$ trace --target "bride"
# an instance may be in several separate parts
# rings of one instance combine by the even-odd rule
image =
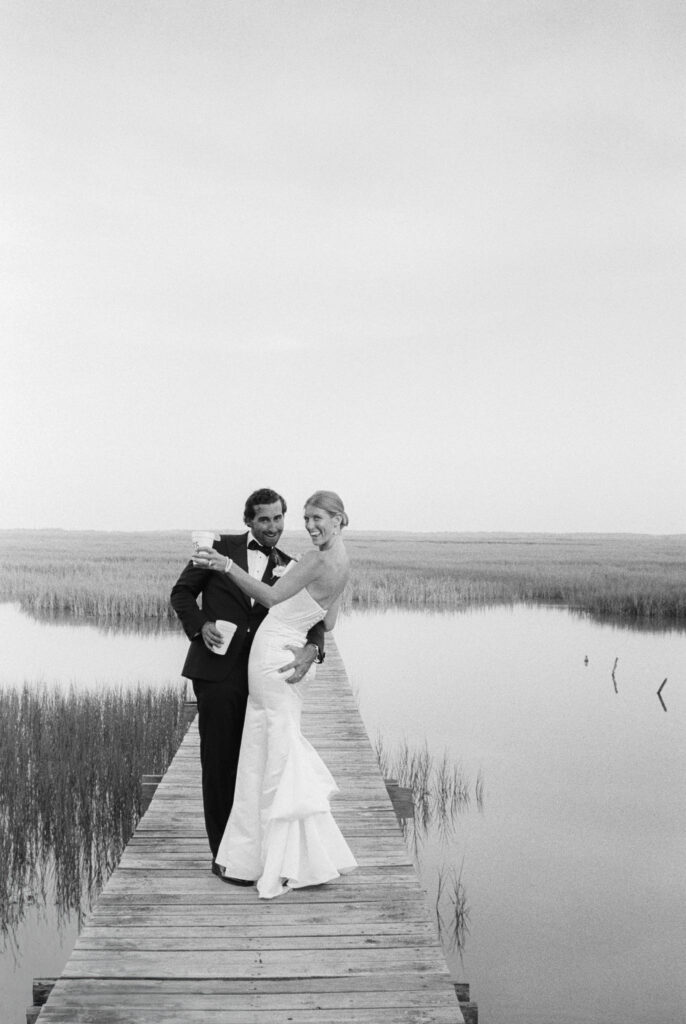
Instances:
[[[260,898],[272,898],[295,888],[325,883],[358,866],[330,812],[329,798],[338,788],[320,757],[300,731],[301,710],[308,686],[315,672],[313,667],[298,684],[289,684],[280,670],[287,644],[304,644],[307,631],[321,619],[327,632],[335,625],[342,592],[349,577],[349,563],[341,533],[348,520],[342,501],[333,491],[317,491],[307,500],[304,511],[305,527],[316,549],[288,565],[273,587],[256,580],[215,549],[203,549],[195,556],[198,563],[227,574],[249,596],[270,609],[253,640],[248,668],[249,694],[241,747],[233,808],[215,860],[232,880],[255,881]]]

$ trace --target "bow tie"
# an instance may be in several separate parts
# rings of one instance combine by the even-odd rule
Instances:
[[[258,550],[262,552],[268,558],[273,552],[273,548],[263,545],[259,543],[255,540],[251,539],[248,544],[248,548],[252,550]]]

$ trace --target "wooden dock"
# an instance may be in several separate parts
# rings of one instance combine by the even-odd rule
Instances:
[[[255,889],[229,886],[212,875],[202,814],[197,724],[193,723],[80,935],[68,963],[40,1012],[39,1024],[326,1024],[460,1024],[463,1018],[436,933],[435,920],[416,875],[335,645],[327,640],[327,657],[309,694],[302,728],[331,770],[342,791],[333,802],[333,812],[360,865],[356,871],[327,885],[294,891],[272,901],[259,900]]]

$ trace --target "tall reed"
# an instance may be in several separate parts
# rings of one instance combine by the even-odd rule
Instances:
[[[26,904],[44,894],[48,870],[55,875],[53,881],[58,906],[62,912],[81,911],[84,900],[96,893],[117,862],[139,818],[141,802],[141,775],[145,772],[163,773],[179,744],[182,730],[183,693],[176,685],[159,690],[75,692],[25,684],[23,689],[0,689],[0,864],[0,929],[5,939],[23,915]]]
[[[431,753],[426,742],[422,745],[410,743],[405,739],[393,748],[388,747],[381,736],[377,735],[375,743],[375,751],[383,777],[396,779],[400,786],[411,790],[414,806],[414,818],[411,831],[416,842],[421,841],[431,829],[436,828],[446,839],[454,831],[460,812],[469,809],[473,793],[478,810],[484,810],[484,779],[482,769],[478,773],[474,786],[460,761],[454,760],[446,750],[438,757]]]
[[[435,908],[437,925],[440,937],[452,949],[458,952],[461,959],[470,929],[469,928],[470,910],[465,887],[462,878],[464,859],[457,872],[454,865],[442,865],[438,871],[438,877]]]
[[[469,931],[470,912],[463,880],[463,861],[457,871],[450,859],[451,839],[455,833],[460,815],[470,808],[473,793],[478,811],[483,812],[485,799],[485,781],[481,768],[473,785],[460,762],[453,759],[447,750],[439,757],[432,755],[427,744],[410,744],[406,739],[390,749],[381,736],[377,735],[374,748],[383,777],[396,779],[400,786],[411,789],[414,805],[414,819],[401,821],[402,831],[419,870],[422,864],[422,850],[426,840],[434,836],[444,859],[438,863],[436,870],[436,920],[439,934],[445,946],[462,956]]]

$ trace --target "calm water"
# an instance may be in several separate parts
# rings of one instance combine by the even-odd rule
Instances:
[[[449,952],[455,974],[470,982],[484,1024],[570,1024],[581,1019],[612,1024],[686,1021],[683,963],[686,955],[686,745],[686,634],[626,631],[576,618],[562,610],[519,607],[446,616],[405,613],[356,617],[340,623],[336,636],[370,733],[380,732],[386,741],[427,738],[432,751],[450,750],[474,779],[480,768],[485,778],[484,812],[474,807],[460,817],[457,837],[441,849],[437,840],[424,852],[423,879],[432,895],[439,862],[460,864],[470,910],[470,931],[462,962]],[[668,712],[663,711],[655,693],[665,676],[669,679],[662,692]]]
[[[82,688],[116,685],[128,686],[166,684],[179,681],[187,641],[184,634],[174,628],[145,634],[98,627],[80,622],[38,620],[21,613],[17,605],[0,603],[0,632],[3,654],[0,660],[0,685],[20,685],[25,681]]]
[[[448,615],[395,612],[346,616],[335,635],[371,737],[381,733],[387,746],[403,740],[427,744],[438,755],[446,748],[474,781],[480,769],[486,782],[483,811],[473,803],[460,817],[452,838],[431,834],[420,850],[420,871],[433,901],[439,868],[461,865],[470,913],[470,931],[462,957],[447,949],[454,976],[470,981],[484,1024],[574,1024],[580,1017],[605,1024],[686,1024],[686,999],[681,975],[686,948],[686,749],[683,742],[686,711],[686,634],[631,632],[577,618],[561,610],[519,607]],[[0,606],[0,632],[3,644],[0,686],[38,680],[88,686],[109,683],[165,683],[178,679],[187,640],[178,632],[139,636],[83,626],[38,623],[8,605]],[[59,972],[75,934],[73,921],[56,937],[55,926],[37,915],[18,932],[16,963],[10,951],[0,956],[3,1024],[23,1021],[33,976]],[[655,692],[666,676],[664,713]]]

